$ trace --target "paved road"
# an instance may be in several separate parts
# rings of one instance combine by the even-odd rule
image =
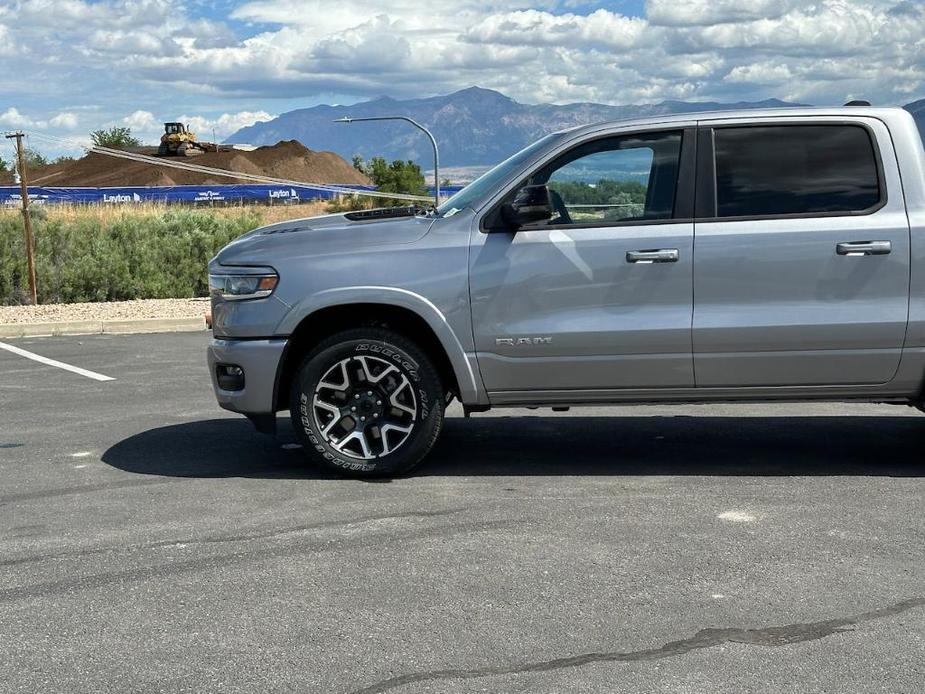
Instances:
[[[415,477],[380,483],[340,480],[305,467],[288,429],[278,442],[255,433],[245,419],[223,413],[213,403],[204,363],[205,334],[10,340],[15,346],[116,378],[103,383],[0,350],[0,692],[330,692],[335,693],[614,692],[921,692],[925,683],[925,416],[905,408],[858,405],[594,408],[553,416],[541,411],[451,417],[430,462]]]

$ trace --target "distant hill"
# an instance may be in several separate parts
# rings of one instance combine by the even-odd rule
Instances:
[[[406,123],[389,122],[338,124],[331,121],[342,116],[361,117],[398,114],[412,117],[433,131],[440,148],[441,167],[483,166],[496,163],[548,132],[599,121],[730,108],[768,108],[799,105],[772,99],[754,103],[730,103],[665,101],[659,104],[618,106],[590,103],[528,105],[519,103],[497,91],[472,87],[447,95],[420,99],[400,100],[384,97],[350,106],[319,106],[287,112],[268,122],[263,122],[241,129],[225,141],[231,143],[272,144],[282,140],[296,139],[311,149],[331,150],[349,160],[355,153],[364,157],[383,156],[389,159],[415,159],[427,168],[432,157],[431,146],[424,136]]]

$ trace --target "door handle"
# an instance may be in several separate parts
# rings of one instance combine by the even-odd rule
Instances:
[[[851,256],[884,255],[891,253],[891,241],[887,240],[879,240],[875,241],[841,242],[836,245],[836,251],[838,255]]]
[[[656,250],[639,250],[626,252],[626,261],[629,263],[639,263],[643,264],[662,263],[677,262],[679,259],[679,253],[678,249],[660,249]]]

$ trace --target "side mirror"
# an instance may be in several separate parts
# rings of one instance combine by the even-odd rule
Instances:
[[[531,185],[520,188],[512,202],[502,207],[502,214],[504,221],[512,227],[519,228],[528,224],[551,219],[553,215],[553,209],[549,190],[546,185]]]

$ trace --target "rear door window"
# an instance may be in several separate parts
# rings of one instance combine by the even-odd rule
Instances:
[[[714,132],[717,216],[721,218],[740,217],[765,217],[822,214],[855,214],[869,212],[879,206],[882,198],[878,159],[870,133],[866,128],[854,125],[782,125],[717,128]]]

